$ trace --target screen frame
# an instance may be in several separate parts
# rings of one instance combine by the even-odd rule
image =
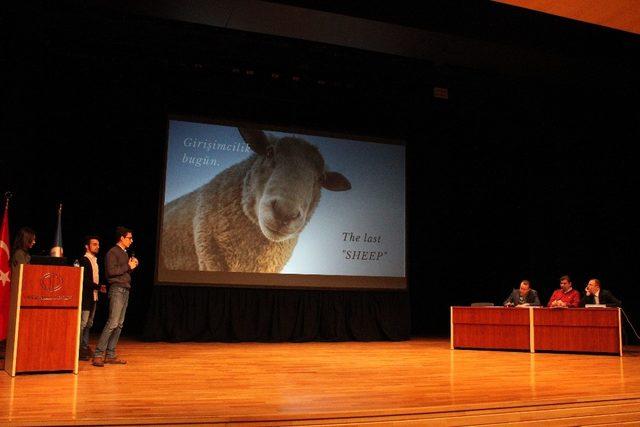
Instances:
[[[158,197],[158,212],[155,267],[154,272],[154,286],[209,286],[219,288],[299,289],[320,290],[367,290],[390,291],[408,291],[408,230],[406,204],[407,190],[407,145],[404,140],[360,135],[354,133],[329,131],[315,128],[311,130],[303,127],[278,125],[242,120],[221,119],[187,114],[172,113],[167,115],[164,141],[163,166],[162,180]],[[404,267],[405,277],[332,275],[314,274],[260,273],[232,272],[192,271],[162,270],[163,277],[160,281],[161,244],[163,225],[169,144],[170,121],[180,121],[192,123],[246,128],[262,130],[268,132],[300,133],[306,135],[355,140],[370,143],[404,146],[404,198],[405,202],[404,217],[404,244],[405,248]],[[219,283],[212,278],[224,279]],[[328,283],[337,283],[333,286]]]

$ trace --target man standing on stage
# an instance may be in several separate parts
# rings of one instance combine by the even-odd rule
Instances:
[[[116,228],[117,244],[107,252],[105,259],[105,273],[110,286],[109,293],[109,316],[99,340],[94,354],[93,365],[101,368],[105,364],[126,364],[126,361],[116,356],[116,348],[123,325],[131,287],[131,278],[130,274],[138,265],[138,260],[134,257],[129,257],[127,250],[131,245],[133,241],[132,231],[122,226]]]
[[[98,237],[94,236],[87,236],[85,239],[85,254],[80,260],[80,266],[84,267],[81,320],[80,347],[80,360],[89,360],[92,354],[89,345],[89,332],[93,324],[100,288],[99,271],[97,257],[99,251],[100,245]]]

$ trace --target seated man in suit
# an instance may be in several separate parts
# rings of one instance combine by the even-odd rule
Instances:
[[[580,301],[580,293],[576,290],[572,288],[572,283],[568,275],[560,277],[560,289],[557,289],[552,295],[547,306],[551,308],[574,308],[579,307]]]
[[[601,282],[597,279],[590,279],[587,286],[585,290],[585,296],[581,300],[581,306],[585,306],[587,304],[603,304],[608,306],[617,307],[621,307],[621,301],[616,298],[611,292],[605,289],[601,289]]]
[[[514,289],[509,297],[504,301],[503,305],[506,307],[510,307],[514,306],[518,307],[539,306],[541,305],[537,292],[531,288],[529,280],[523,280],[520,284],[519,289]]]

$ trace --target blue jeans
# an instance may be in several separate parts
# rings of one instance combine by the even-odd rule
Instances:
[[[91,310],[82,310],[81,315],[81,331],[80,350],[87,350],[89,347],[89,338],[90,328],[92,327],[95,314],[96,310],[96,304],[94,301]]]
[[[106,352],[106,358],[112,358],[116,356],[116,351],[115,351],[124,322],[126,309],[128,304],[129,294],[129,289],[118,286],[111,286],[109,293],[109,316],[98,342],[94,353],[94,357],[104,357]]]

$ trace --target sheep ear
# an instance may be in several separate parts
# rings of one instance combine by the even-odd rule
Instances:
[[[242,128],[238,128],[241,135],[244,140],[251,148],[254,152],[260,155],[264,155],[267,151],[269,144],[268,138],[264,132],[259,130],[250,129]]]
[[[325,172],[322,181],[322,187],[328,190],[333,191],[346,191],[351,189],[351,183],[346,177],[341,174],[337,172],[329,172]]]

